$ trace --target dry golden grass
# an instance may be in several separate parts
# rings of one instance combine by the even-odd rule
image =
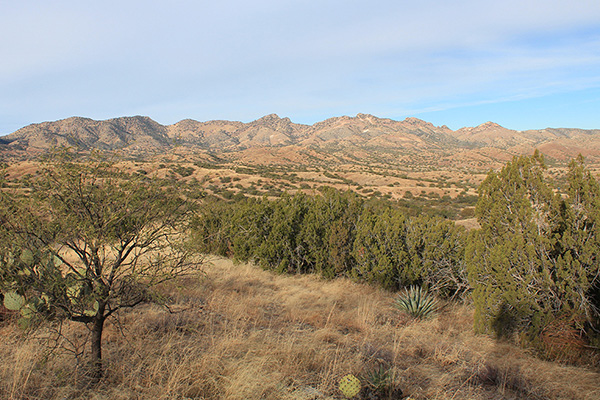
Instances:
[[[357,167],[350,164],[342,164],[334,167],[329,171],[312,171],[308,172],[300,170],[294,172],[297,179],[295,186],[303,184],[318,187],[324,185],[334,187],[339,190],[355,190],[357,185],[363,185],[373,191],[377,191],[394,199],[402,199],[407,190],[417,197],[424,190],[428,193],[434,193],[440,196],[447,195],[454,199],[463,191],[463,187],[457,183],[469,181],[472,187],[467,192],[472,195],[476,194],[473,185],[481,182],[486,175],[482,173],[477,174],[473,173],[466,177],[459,172],[448,169],[441,169],[433,171],[406,173],[406,179],[395,176],[397,171],[389,170],[390,174],[359,171],[354,171]],[[288,182],[285,178],[274,178],[274,174],[266,173],[259,173],[252,175],[235,172],[236,163],[220,165],[214,168],[202,168],[190,161],[179,159],[165,165],[162,161],[164,157],[160,157],[159,161],[138,162],[134,161],[119,161],[116,165],[120,171],[130,173],[142,171],[149,177],[164,179],[171,177],[182,182],[187,182],[194,180],[212,185],[235,192],[240,190],[234,186],[238,184],[247,188],[252,185],[260,186],[259,181],[267,185],[273,185],[281,187]],[[39,172],[40,162],[30,161],[12,162],[7,170],[9,180],[17,181],[29,175],[34,176]],[[182,177],[172,171],[174,166],[193,167],[193,172],[190,176]],[[447,177],[448,186],[441,188],[433,186],[431,182],[442,176]],[[323,172],[334,172],[341,177],[348,180],[354,184],[343,183],[339,179],[327,177]],[[222,183],[223,178],[236,179],[234,182]],[[272,163],[283,167],[285,163]],[[300,189],[291,189],[285,189],[292,192]],[[163,167],[159,168],[162,163]]]
[[[6,322],[0,330],[3,340],[0,346],[0,399],[343,399],[337,387],[340,378],[349,373],[362,377],[382,366],[390,372],[393,384],[413,399],[599,399],[600,395],[600,374],[586,368],[565,366],[538,360],[521,349],[472,333],[472,311],[468,306],[448,305],[433,319],[414,322],[391,307],[393,294],[345,280],[324,281],[312,276],[277,276],[247,265],[235,265],[228,260],[214,259],[202,277],[182,279],[160,288],[170,304],[171,313],[155,305],[147,305],[121,314],[119,324],[108,324],[104,340],[105,378],[95,387],[86,387],[84,357],[58,349],[48,356],[43,344]],[[71,349],[82,350],[86,329],[76,324],[66,324],[62,333],[71,340]]]

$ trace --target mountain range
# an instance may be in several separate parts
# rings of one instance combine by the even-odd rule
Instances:
[[[469,127],[453,130],[445,126],[437,126],[416,118],[409,118],[399,121],[362,114],[332,118],[310,125],[293,123],[290,119],[271,114],[248,123],[220,120],[203,122],[187,119],[171,125],[162,125],[148,117],[138,116],[117,118],[100,121],[87,118],[75,117],[57,121],[32,124],[0,138],[0,155],[4,158],[26,158],[36,156],[55,146],[68,146],[81,151],[96,149],[113,151],[120,150],[129,155],[140,157],[171,152],[223,157],[232,161],[264,163],[312,163],[316,160],[375,163],[401,163],[441,165],[458,164],[485,168],[505,161],[518,154],[531,154],[537,147],[548,159],[560,162],[573,158],[580,153],[593,163],[600,162],[600,130],[589,130],[560,128],[520,131],[510,130],[492,122],[487,122],[476,127]]]

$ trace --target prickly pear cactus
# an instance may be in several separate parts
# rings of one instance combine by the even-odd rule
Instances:
[[[4,287],[8,289],[3,292],[3,304],[8,310],[15,311],[18,316],[18,325],[24,329],[34,328],[42,321],[44,316],[52,317],[54,312],[51,299],[55,299],[60,293],[63,283],[62,271],[55,266],[61,264],[61,259],[50,251],[43,252],[24,249],[12,256],[11,255],[3,260],[6,264],[8,272],[2,275]],[[35,278],[51,280],[54,285],[50,287],[47,293],[29,290],[29,282]],[[90,315],[95,308],[91,301],[87,308]],[[17,292],[25,289],[27,298]]]
[[[83,314],[87,316],[95,316],[98,312],[99,308],[99,304],[98,301],[96,301],[92,304],[91,309],[85,310]]]
[[[33,264],[34,260],[34,254],[31,250],[27,249],[24,249],[22,253],[20,258],[22,262],[28,265]]]
[[[26,330],[29,329],[32,325],[32,318],[22,317],[17,320],[18,327],[22,329],[22,330]]]
[[[25,304],[25,299],[20,295],[13,291],[4,293],[4,306],[9,310],[15,311],[19,311]]]
[[[350,374],[345,376],[341,379],[339,384],[339,388],[343,395],[347,398],[351,398],[357,395],[360,391],[361,387],[359,379],[353,375]]]
[[[30,304],[27,304],[20,309],[20,314],[21,314],[23,318],[29,319],[33,317],[35,312],[35,311],[34,307]]]

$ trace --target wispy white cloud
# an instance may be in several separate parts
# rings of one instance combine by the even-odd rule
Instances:
[[[600,74],[600,2],[593,0],[519,0],[491,1],[473,0],[375,1],[325,0],[320,2],[260,0],[253,1],[225,0],[219,2],[112,0],[95,3],[61,0],[52,3],[4,2],[0,6],[0,121],[14,121],[11,125],[84,114],[97,118],[142,112],[167,123],[184,117],[248,119],[274,111],[312,123],[322,116],[355,112],[392,113],[396,111],[447,108],[509,99],[539,97],[564,91],[597,87]]]

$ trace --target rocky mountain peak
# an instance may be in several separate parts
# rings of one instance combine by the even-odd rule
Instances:
[[[477,126],[476,128],[479,129],[483,130],[484,129],[505,129],[505,128],[498,124],[490,121],[487,122],[486,122]]]
[[[379,122],[379,118],[370,114],[366,114],[360,113],[356,115],[356,119],[367,122],[373,124]]]
[[[434,126],[430,123],[414,117],[408,117],[406,118],[405,118],[404,122],[414,125],[419,125]]]
[[[280,130],[282,129],[286,130],[291,128],[291,126],[295,125],[288,117],[281,118],[276,114],[270,114],[249,123],[250,126],[261,126],[276,130]]]
[[[276,123],[282,121],[290,121],[289,118],[280,118],[277,114],[273,113],[272,114],[266,115],[250,123],[257,124],[263,124],[268,125],[274,123]]]
[[[484,132],[489,132],[493,131],[495,132],[499,130],[509,130],[494,122],[489,121],[474,127],[463,127],[455,132],[465,135],[471,135],[478,134]]]

